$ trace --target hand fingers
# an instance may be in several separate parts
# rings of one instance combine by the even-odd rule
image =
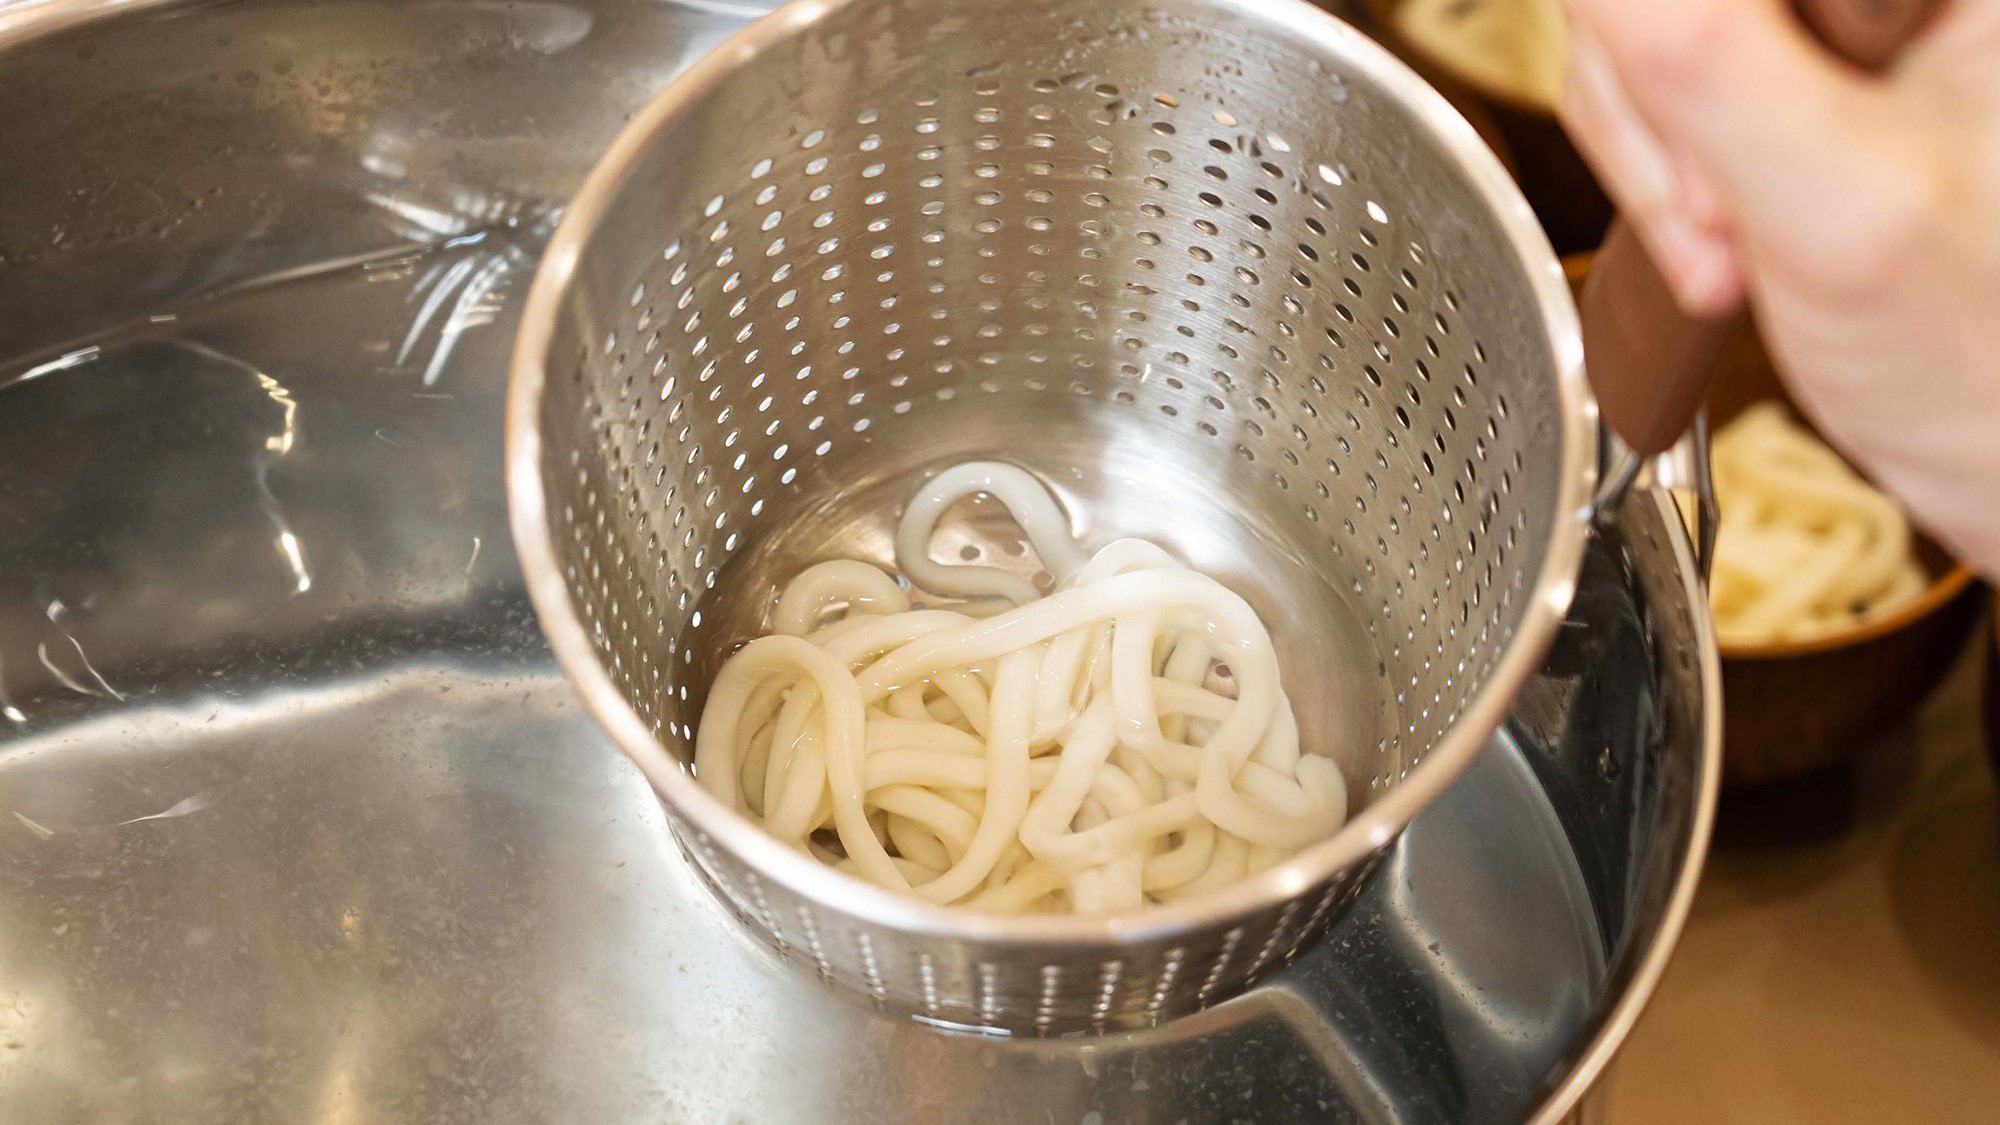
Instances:
[[[1576,74],[1579,98],[1589,98],[1592,66],[1613,74],[1630,116],[1693,171],[1680,182],[1697,185],[1672,202],[1699,238],[1714,239],[1719,224],[1693,217],[1706,210],[1728,215],[1739,249],[1831,276],[1862,275],[1883,260],[1883,245],[1902,238],[1929,203],[1918,175],[1926,163],[1911,151],[1914,133],[1898,120],[1903,112],[1884,84],[1846,67],[1820,47],[1779,0],[1570,0],[1582,50]],[[1687,236],[1665,221],[1653,240],[1668,257]],[[1579,124],[1594,155],[1607,146],[1591,134],[1611,127],[1582,113]],[[1608,177],[1619,180],[1616,151],[1606,154]]]
[[[1608,58],[1587,26],[1572,29],[1570,64],[1560,110],[1564,123],[1599,173],[1624,214],[1636,227],[1682,305],[1694,313],[1724,312],[1742,298],[1741,270],[1716,191],[1685,160],[1674,157],[1631,103]]]

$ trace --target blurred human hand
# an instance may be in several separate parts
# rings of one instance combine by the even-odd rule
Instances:
[[[1794,398],[1825,435],[1961,558],[1991,577],[2000,577],[2000,0],[1953,0],[1886,72],[1875,76],[1853,69],[1817,45],[1782,0],[1570,0],[1572,57],[1561,110],[1566,124],[1690,311],[1718,313],[1748,293],[1766,342]]]

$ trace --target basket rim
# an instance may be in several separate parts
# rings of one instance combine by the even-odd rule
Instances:
[[[1403,102],[1439,145],[1456,155],[1473,188],[1495,215],[1532,289],[1554,360],[1560,466],[1550,534],[1512,640],[1449,730],[1414,768],[1331,835],[1260,874],[1205,894],[1120,914],[999,916],[929,902],[874,886],[791,849],[715,799],[657,742],[607,674],[573,605],[554,548],[542,478],[539,416],[556,318],[586,247],[655,133],[699,107],[708,93],[769,48],[842,11],[881,0],[793,0],[732,35],[669,82],[623,129],[585,179],[548,245],[529,291],[512,355],[505,413],[505,474],[511,528],[527,591],[554,655],[592,715],[673,811],[697,833],[697,846],[723,845],[763,877],[814,904],[907,933],[987,944],[1101,948],[1108,953],[1137,942],[1165,941],[1282,907],[1386,847],[1467,768],[1505,719],[1520,688],[1541,664],[1570,605],[1581,568],[1598,465],[1597,409],[1585,383],[1577,314],[1560,264],[1523,195],[1469,123],[1414,71],[1356,28],[1303,0],[1204,0],[1214,8],[1279,30],[1344,61]],[[969,0],[911,0],[943,6]]]

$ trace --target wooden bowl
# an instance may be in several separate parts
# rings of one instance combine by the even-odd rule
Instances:
[[[1778,782],[1842,764],[1908,716],[1934,690],[1961,653],[1980,618],[1981,590],[1969,568],[1953,561],[1937,543],[1917,531],[1914,551],[1932,580],[1923,594],[1900,610],[1847,631],[1808,641],[1721,647],[1724,705],[1724,785]],[[1725,352],[1707,400],[1710,423],[1718,430],[1751,404],[1772,399],[1792,405],[1755,330],[1745,329]],[[1573,286],[1588,272],[1587,255],[1563,263]]]
[[[1781,780],[1844,763],[1877,737],[1905,719],[1930,695],[1962,652],[1980,617],[1981,590],[1969,568],[1954,562],[1936,542],[1917,531],[1915,553],[1932,580],[1923,594],[1897,612],[1841,633],[1808,641],[1749,646],[1725,645],[1721,648],[1725,704],[1724,783],[1743,784]],[[1791,404],[1755,331],[1744,331],[1726,353],[1707,401],[1711,423],[1718,430],[1751,404],[1772,398]]]

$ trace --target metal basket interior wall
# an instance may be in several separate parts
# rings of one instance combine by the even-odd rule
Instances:
[[[1320,33],[1304,37],[1264,12],[1212,4],[953,3],[839,6],[803,30],[776,36],[707,84],[640,152],[584,252],[558,315],[541,418],[550,523],[577,613],[594,635],[601,663],[662,744],[686,759],[705,678],[727,642],[700,613],[726,564],[843,482],[894,469],[897,456],[980,419],[1013,418],[1052,440],[1087,440],[1108,425],[1151,443],[1161,461],[1255,499],[1244,525],[1308,561],[1365,630],[1383,723],[1374,751],[1348,770],[1358,800],[1395,783],[1452,724],[1512,636],[1554,517],[1560,416],[1549,344],[1517,254],[1436,129]],[[1057,1031],[1144,1023],[1222,998],[1281,961],[1352,894],[1359,872],[1344,871],[1285,906],[1131,951],[979,948],[876,931],[805,888],[781,888],[683,825],[682,844],[738,915],[777,949],[887,1005],[969,1025]]]

